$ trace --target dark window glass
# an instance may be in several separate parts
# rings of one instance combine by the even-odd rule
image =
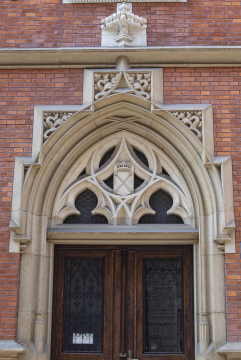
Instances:
[[[182,263],[181,259],[147,259],[145,262],[145,352],[158,353],[175,353],[183,351],[183,317],[182,282]]]
[[[112,174],[109,178],[104,181],[105,184],[112,189],[113,189],[114,176]]]
[[[71,215],[66,218],[64,222],[66,224],[108,224],[108,221],[106,217],[102,215],[92,215],[91,211],[97,206],[98,200],[96,195],[91,191],[87,189],[78,195],[76,199],[75,204],[76,208],[80,211],[80,215]]]
[[[102,279],[103,275],[102,264],[102,259],[75,259],[67,259],[66,268],[66,280],[65,303],[64,332],[64,351],[79,352],[102,352],[102,319],[103,293]]]
[[[149,202],[152,209],[156,211],[155,215],[145,215],[139,219],[139,224],[183,224],[183,221],[179,216],[175,215],[167,215],[167,211],[172,207],[173,202],[172,198],[168,193],[161,189],[159,189],[159,190],[152,194]]]
[[[139,177],[135,174],[134,175],[134,189],[138,188],[139,186],[143,184],[144,180]]]
[[[162,169],[162,174],[169,176],[170,176],[167,171],[163,168]]]
[[[114,152],[115,148],[114,146],[113,148],[109,149],[104,155],[101,159],[99,164],[99,168],[100,167],[106,163],[110,158]]]
[[[147,166],[148,168],[149,166],[149,165],[148,161],[146,157],[142,152],[135,148],[133,148],[134,151],[136,155],[139,159],[140,160],[144,163],[143,164]]]

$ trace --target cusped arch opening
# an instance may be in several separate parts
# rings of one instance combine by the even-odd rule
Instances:
[[[171,196],[165,191],[161,189],[160,189],[156,191],[150,196],[149,203],[150,207],[155,211],[154,215],[149,214],[147,215],[143,215],[139,220],[139,224],[184,224],[183,220],[180,216],[171,214],[171,215],[168,214],[168,210],[172,209],[173,204],[173,200]]]
[[[91,190],[87,189],[83,191],[76,197],[75,202],[75,206],[78,211],[79,211],[79,215],[74,214],[66,217],[63,222],[65,224],[108,224],[108,221],[106,217],[102,215],[98,214],[99,215],[93,215],[92,212],[96,207],[98,203],[98,199],[96,195]]]

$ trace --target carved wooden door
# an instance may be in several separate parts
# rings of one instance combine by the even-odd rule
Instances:
[[[139,247],[135,246],[101,247],[90,248],[86,247],[79,247],[57,246],[55,253],[54,289],[53,304],[52,360],[113,360],[128,359],[151,360],[194,360],[193,347],[192,254],[192,248],[187,246],[179,247]]]

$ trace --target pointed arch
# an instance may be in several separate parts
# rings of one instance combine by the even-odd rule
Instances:
[[[203,350],[209,346],[209,329],[215,346],[225,342],[225,304],[216,291],[217,286],[222,286],[224,266],[222,252],[224,248],[230,252],[234,250],[233,223],[233,211],[232,202],[228,201],[232,184],[230,158],[213,157],[213,149],[208,147],[205,135],[202,143],[189,128],[169,111],[148,101],[129,94],[116,94],[102,99],[89,106],[85,106],[56,129],[39,150],[34,146],[33,156],[29,161],[29,169],[24,179],[22,159],[16,161],[16,171],[21,171],[22,185],[15,184],[11,225],[12,233],[10,243],[11,251],[19,252],[19,245],[25,241],[29,243],[24,253],[21,274],[23,280],[20,285],[19,340],[27,344],[32,336],[37,350],[42,351],[44,343],[50,344],[51,324],[51,305],[53,250],[55,242],[78,243],[86,241],[86,234],[90,234],[94,244],[111,236],[123,242],[127,240],[135,242],[138,234],[139,239],[147,235],[158,244],[169,243],[184,244],[188,242],[194,244],[195,270],[195,317],[196,321],[195,342]],[[111,220],[119,205],[115,201],[111,202],[115,194],[108,197],[105,189],[101,191],[96,179],[99,161],[112,146],[117,148],[103,167],[110,166],[121,153],[121,145],[124,140],[126,152],[138,170],[136,175],[142,174],[153,179],[153,187],[144,192],[143,198],[135,203],[135,223],[127,222],[122,230],[112,225]],[[148,200],[155,189],[164,189],[173,196],[173,207],[168,211],[182,217],[187,222],[175,229],[155,228],[152,233],[141,225],[135,225],[148,208]],[[92,187],[102,208],[96,209],[94,213],[102,214],[108,218],[111,231],[104,228],[84,230],[72,225],[65,227],[59,219],[62,210],[62,221],[67,215],[77,213],[74,209],[74,201],[78,193]],[[128,144],[143,151],[150,167],[139,169],[138,157],[132,151]],[[128,200],[120,212],[122,218],[131,212],[131,206]],[[28,305],[23,304],[21,298],[22,285],[30,301]],[[160,175],[162,167],[168,175],[163,174],[162,182],[155,184],[155,176]],[[32,297],[33,290],[37,285],[37,296]],[[28,317],[21,315],[28,312]],[[186,210],[187,216],[182,215]],[[36,313],[34,319],[31,314]],[[49,293],[48,298],[44,294]]]

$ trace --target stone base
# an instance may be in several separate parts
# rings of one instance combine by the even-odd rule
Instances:
[[[7,360],[17,359],[18,355],[25,352],[25,350],[24,346],[21,345],[12,340],[1,340],[0,343],[0,359],[9,359]]]

